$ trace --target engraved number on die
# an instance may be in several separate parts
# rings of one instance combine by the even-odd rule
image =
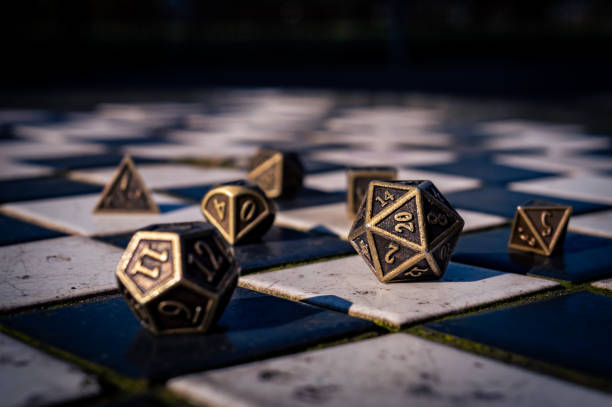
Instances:
[[[388,246],[389,251],[386,254],[384,259],[387,264],[393,264],[395,260],[394,254],[398,251],[399,251],[399,246],[391,242]]]
[[[215,275],[214,271],[219,271],[223,258],[216,258],[213,251],[208,244],[202,241],[197,241],[194,246],[194,249],[197,255],[201,257],[207,254],[211,265],[213,269],[212,271],[202,264],[192,253],[189,253],[188,258],[188,263],[193,264],[202,272],[206,275],[207,281],[211,283]]]
[[[385,207],[389,202],[389,201],[393,201],[395,199],[394,196],[387,191],[385,191],[384,194],[384,200],[382,197],[378,196],[374,199],[380,203],[381,207]]]
[[[402,233],[404,229],[410,230],[409,231],[414,233],[415,227],[414,229],[413,217],[412,213],[403,211],[395,214],[394,216],[394,220],[399,223],[395,224],[394,230],[399,233]]]
[[[527,235],[529,234],[524,233],[524,229],[522,227],[518,227],[519,238],[524,241],[526,241],[529,246],[534,247],[536,242],[535,237],[531,236]]]
[[[158,311],[164,315],[173,317],[181,315],[186,319],[191,321],[192,323],[196,323],[200,316],[202,312],[202,306],[196,306],[195,313],[192,314],[191,310],[185,305],[178,301],[170,300],[166,300],[159,303],[158,307]]]
[[[143,249],[140,253],[140,257],[131,271],[130,269],[130,274],[134,275],[138,273],[142,274],[152,279],[158,279],[160,272],[160,266],[156,267],[150,268],[143,264],[143,259],[146,257],[152,258],[154,260],[161,263],[168,261],[169,255],[168,251],[166,250],[159,252],[154,250],[150,247],[148,243],[145,243]]]
[[[549,236],[552,232],[552,227],[550,223],[550,218],[552,217],[552,213],[549,211],[543,211],[541,214],[540,220],[545,229],[541,231],[541,236],[545,237]]]
[[[225,217],[226,202],[224,201],[219,201],[216,197],[213,201],[214,206],[217,213],[217,218],[218,216],[219,221],[223,221]]]
[[[240,211],[240,218],[243,222],[247,222],[251,220],[254,216],[255,215],[256,207],[255,202],[251,199],[247,199],[242,205]]]
[[[437,214],[433,213],[434,212],[429,212],[427,215],[427,219],[428,223],[434,225],[439,224],[437,225],[443,226],[447,225],[448,221],[448,219],[446,215],[441,213]]]

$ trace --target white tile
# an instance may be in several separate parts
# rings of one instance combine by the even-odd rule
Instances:
[[[9,158],[53,158],[59,156],[79,155],[90,154],[97,154],[105,151],[104,147],[98,145],[73,143],[71,144],[57,144],[36,142],[24,141],[9,141],[2,144],[2,148],[0,148],[0,157]]]
[[[508,221],[508,219],[499,216],[493,215],[461,209],[457,209],[457,211],[461,216],[464,219],[465,223],[463,230],[465,232],[490,227],[502,225]]]
[[[39,304],[83,296],[116,289],[117,284],[114,276],[114,272],[123,251],[113,246],[84,237],[69,236],[16,245],[0,247],[0,310]]]
[[[612,169],[612,160],[604,158],[594,157],[553,156],[539,155],[497,155],[494,160],[497,163],[536,171],[553,172],[559,172],[569,175],[590,174],[596,171],[600,171]]]
[[[56,359],[40,351],[0,333],[0,394],[2,394],[2,405],[6,407],[39,406],[66,402],[77,399],[97,395],[101,389],[93,376],[86,374],[73,365]]]
[[[278,211],[276,216],[275,223],[280,225],[291,226],[301,229],[314,229],[326,232],[330,232],[345,237],[348,235],[351,226],[353,222],[348,216],[347,207],[345,202],[331,204],[314,206],[284,211]]]
[[[524,132],[535,131],[539,131],[543,133],[556,135],[577,133],[583,131],[583,127],[581,125],[573,124],[554,124],[543,122],[531,121],[519,119],[507,119],[505,120],[498,120],[483,122],[477,125],[477,128],[481,131],[487,134],[501,136],[513,136]]]
[[[347,149],[345,150],[337,150],[321,151],[311,154],[310,158],[317,160],[352,166],[411,166],[435,164],[439,164],[452,162],[456,156],[453,152],[447,151],[414,150],[384,151],[375,151]]]
[[[612,291],[612,278],[610,279],[608,279],[599,281],[592,283],[593,286],[599,288],[608,290]]]
[[[480,180],[465,177],[412,169],[399,169],[398,174],[398,179],[403,180],[431,180],[442,193],[449,193],[478,187],[481,183]],[[339,191],[346,190],[347,186],[347,177],[345,169],[338,171],[333,171],[320,174],[307,175],[305,178],[305,185],[309,187],[326,191]]]
[[[529,130],[510,137],[500,137],[484,142],[484,147],[491,149],[505,149],[510,150],[514,149],[537,148],[542,148],[550,155],[571,155],[580,150],[589,150],[601,148],[607,148],[609,145],[609,137],[598,137],[583,135],[576,135],[560,134],[555,132],[533,131]]]
[[[603,203],[606,204],[612,204],[612,177],[591,175],[584,176],[566,177],[557,177],[543,178],[530,181],[516,182],[510,184],[510,189],[524,192],[528,192],[556,197]]]
[[[147,187],[151,189],[171,188],[184,186],[195,185],[214,184],[242,179],[246,176],[245,172],[241,170],[221,168],[207,168],[190,165],[176,164],[143,164],[136,166],[138,172],[143,179]],[[69,174],[70,178],[98,184],[105,185],[112,179],[117,167],[100,168],[102,169],[74,171]]]
[[[454,263],[450,263],[443,278],[437,281],[408,283],[386,284],[379,282],[359,255],[335,260],[315,263],[305,266],[255,274],[241,277],[240,284],[245,287],[347,312],[351,315],[384,322],[395,327],[446,314],[465,310],[474,307],[553,287],[559,284],[547,280],[491,270]]]
[[[579,405],[585,407],[610,405],[612,401],[610,395],[545,376],[403,333],[397,333],[353,343],[202,373],[172,379],[168,384],[171,390],[196,404],[214,407],[227,406],[300,406],[317,405],[333,407],[398,406],[573,406]]]
[[[243,146],[237,145],[227,146],[220,150],[203,146],[196,147],[188,145],[149,144],[147,145],[140,145],[126,146],[122,148],[122,152],[128,154],[142,157],[164,159],[216,158],[225,158],[248,157],[253,156],[259,147],[253,146]]]
[[[52,170],[49,168],[36,165],[18,163],[4,158],[0,158],[0,179],[3,180],[30,177],[42,176],[51,174]]]
[[[99,194],[92,194],[7,204],[0,207],[2,212],[69,233],[88,236],[112,234],[131,231],[152,224],[204,220],[198,205],[187,204],[183,201],[163,194],[154,193],[153,198],[162,210],[162,214],[93,214],[92,212],[99,199]]]
[[[590,214],[578,215],[573,215],[570,219],[569,226],[569,230],[583,233],[596,235],[604,237],[612,238],[612,210],[607,210],[609,211],[598,212]]]

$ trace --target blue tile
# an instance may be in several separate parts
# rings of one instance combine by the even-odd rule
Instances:
[[[98,154],[71,156],[49,158],[27,159],[21,160],[24,162],[53,168],[57,170],[68,170],[118,166],[123,158],[123,154],[111,153],[105,154]],[[166,162],[163,160],[138,157],[132,157],[135,164],[154,163],[159,163]]]
[[[273,226],[259,241],[234,246],[234,253],[243,275],[255,271],[295,263],[342,255],[353,254],[354,250],[348,242],[335,236],[313,232],[304,232],[282,227]],[[115,245],[122,248],[127,247],[133,232],[99,237],[98,239]]]
[[[489,160],[485,157],[465,157],[457,161],[450,163],[433,165],[419,166],[413,167],[428,171],[446,173],[453,175],[457,175],[474,178],[482,180],[485,184],[501,185],[512,182],[527,180],[544,177],[549,177],[559,175],[554,173],[535,171],[495,163]]]
[[[283,200],[282,199],[274,200],[279,210],[289,210],[329,204],[341,202],[346,202],[346,194],[344,191],[328,192],[311,188],[303,187],[295,198]]]
[[[346,169],[345,165],[314,160],[305,158],[301,158],[302,163],[304,167],[306,174],[315,174]]]
[[[452,256],[453,261],[514,273],[539,275],[566,281],[579,282],[599,278],[612,273],[612,239],[605,238],[569,232],[565,238],[563,250],[548,257],[530,253],[509,249],[508,244],[511,228],[502,228],[479,233],[469,234],[461,236]]]
[[[609,206],[604,204],[572,200],[529,193],[508,190],[502,187],[486,186],[481,188],[465,190],[444,195],[455,208],[464,209],[496,215],[512,219],[514,216],[517,206],[521,205],[530,200],[536,200],[552,202],[567,205],[573,206],[573,214],[581,214],[609,208]]]
[[[528,304],[425,324],[427,328],[545,362],[579,371],[598,377],[612,379],[612,353],[609,348],[612,340],[612,298],[587,292],[578,292]]]
[[[193,201],[199,203],[210,189],[216,185],[210,184],[199,185],[173,188],[168,188],[161,191],[175,196],[181,198]]]
[[[48,177],[26,178],[4,181],[0,181],[0,203],[15,202],[40,199],[95,193],[100,193],[104,187],[101,186],[68,179],[63,177],[55,176],[46,176]]]
[[[184,374],[258,359],[302,348],[322,342],[375,329],[375,325],[370,322],[341,313],[238,288],[215,329],[207,334],[154,336],[140,326],[122,297],[112,297],[90,302],[84,302],[64,307],[9,316],[0,317],[0,325],[20,332],[36,340],[94,363],[108,367],[125,376],[157,381]]]
[[[0,214],[0,246],[22,243],[32,241],[65,236],[65,234],[38,226],[15,218]]]

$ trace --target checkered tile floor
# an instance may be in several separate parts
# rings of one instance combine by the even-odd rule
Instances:
[[[140,406],[145,405],[260,406],[521,405],[603,406],[612,404],[612,181],[611,134],[594,133],[583,124],[537,119],[537,108],[497,101],[482,102],[420,95],[396,95],[393,105],[376,102],[377,94],[241,89],[200,93],[198,102],[123,104],[102,101],[90,112],[0,109],[0,388],[5,406],[46,405]],[[214,331],[204,335],[155,337],[142,329],[118,293],[113,271],[132,232],[148,224],[202,220],[198,201],[214,184],[245,178],[245,162],[261,146],[298,151],[307,171],[303,192],[293,201],[279,202],[276,224],[260,242],[235,248],[243,275],[228,307]],[[345,239],[351,224],[345,212],[346,167],[387,164],[398,167],[401,179],[432,179],[467,222],[446,274],[440,281],[405,284],[380,284]],[[508,252],[509,225],[516,206],[533,198],[573,205],[574,210],[563,252],[548,258]],[[92,215],[99,194],[125,153],[130,154],[162,213],[152,215]]]

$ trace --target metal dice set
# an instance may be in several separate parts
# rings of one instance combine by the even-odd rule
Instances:
[[[288,199],[297,195],[303,183],[304,170],[296,154],[270,150],[260,150],[249,164],[248,180],[221,184],[209,190],[201,201],[201,210],[207,221],[149,226],[134,234],[117,267],[116,274],[120,289],[130,307],[143,326],[156,334],[201,333],[211,328],[223,312],[237,284],[239,268],[234,259],[232,246],[261,238],[272,226],[275,216],[275,207],[271,199]],[[351,168],[347,172],[347,206],[349,218],[354,220],[348,237],[351,244],[380,282],[387,283],[435,280],[443,276],[464,226],[464,221],[431,181],[398,181],[396,169],[388,167]],[[517,208],[509,243],[509,249],[549,256],[561,248],[572,207],[533,200]],[[94,213],[158,211],[157,207],[130,159],[126,157],[102,195]]]

